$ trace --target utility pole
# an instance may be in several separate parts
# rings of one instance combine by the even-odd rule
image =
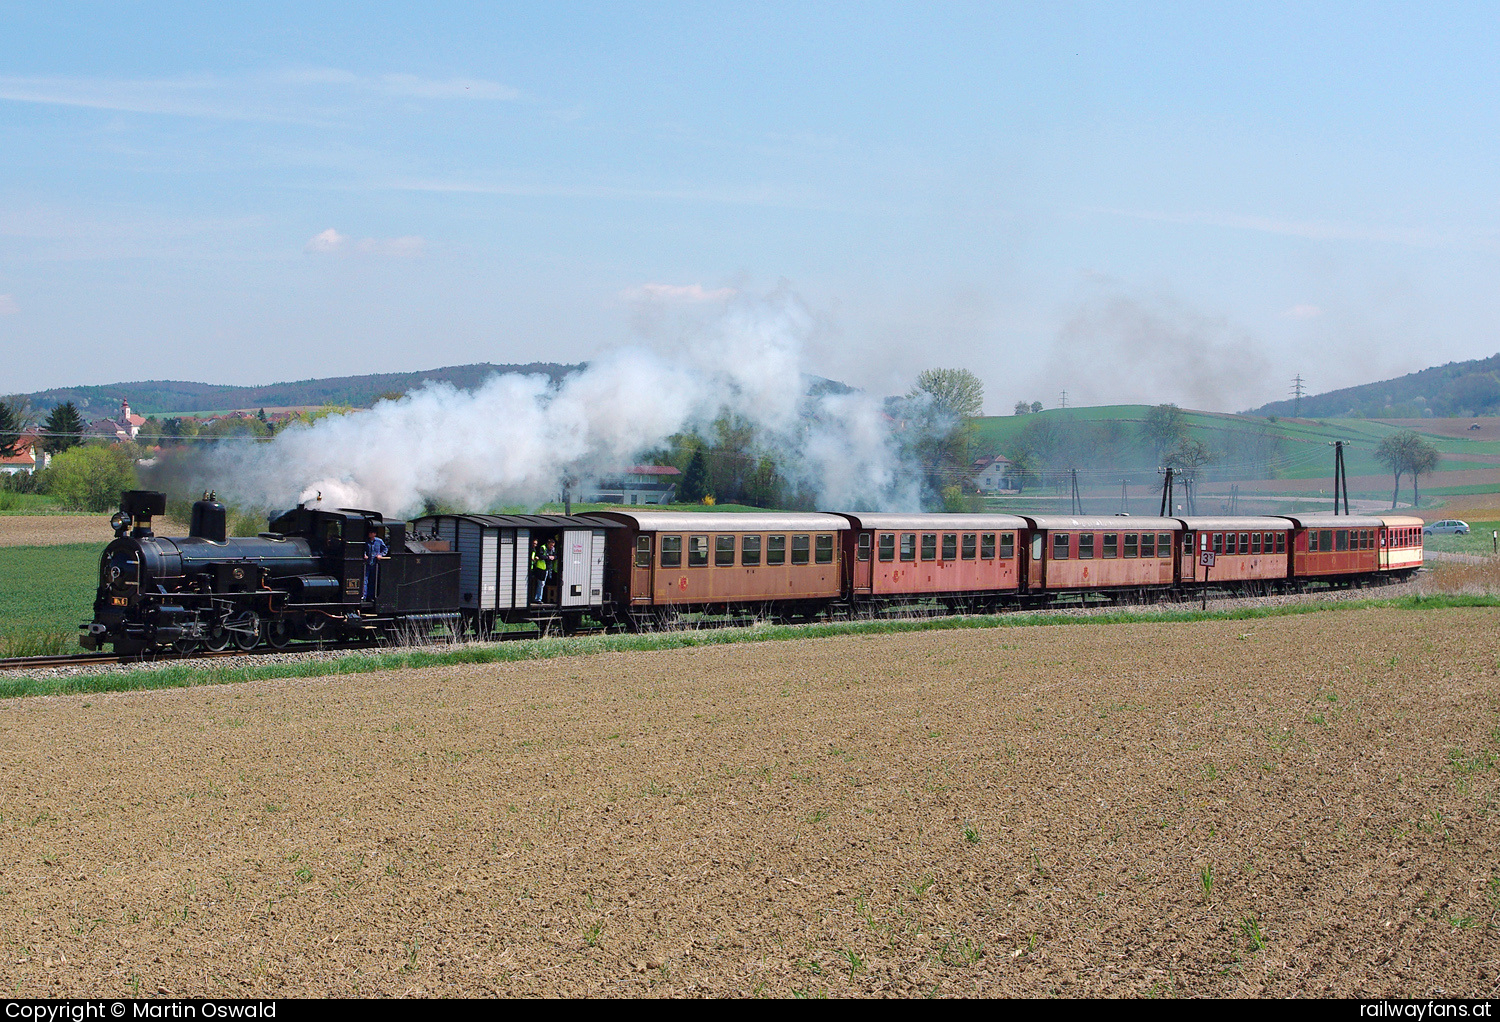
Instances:
[[[1173,487],[1174,469],[1169,466],[1163,469],[1159,469],[1159,474],[1164,472],[1164,482],[1162,491],[1161,506],[1159,517],[1168,517],[1174,496]]]
[[[1064,409],[1068,407],[1067,398],[1067,391],[1063,390],[1061,393],[1060,402],[1060,408]]]
[[[1347,489],[1347,479],[1344,454],[1345,441],[1340,440],[1332,443],[1335,448],[1334,508],[1334,514],[1339,515],[1340,493],[1343,499],[1343,512],[1346,516],[1350,514]]]
[[[1129,513],[1128,506],[1128,480],[1123,477],[1121,481],[1122,485],[1119,513],[1124,515]]]
[[[1294,378],[1292,386],[1292,392],[1294,399],[1294,417],[1300,417],[1300,402],[1305,392],[1305,387],[1304,382],[1299,373]]]
[[[1079,516],[1083,514],[1080,494],[1078,484],[1078,477],[1077,468],[1070,469],[1071,477],[1072,499],[1072,514]]]

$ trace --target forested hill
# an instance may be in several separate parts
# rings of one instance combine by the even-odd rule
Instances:
[[[116,413],[123,398],[129,401],[134,412],[146,415],[162,412],[189,412],[327,405],[370,406],[380,395],[404,392],[429,381],[443,381],[462,389],[472,389],[491,375],[511,373],[546,375],[555,383],[584,365],[536,363],[521,365],[498,365],[485,363],[406,373],[389,373],[308,380],[247,387],[173,381],[146,381],[54,389],[28,394],[33,408],[43,413],[64,402],[73,401],[87,419]]]
[[[1466,417],[1500,414],[1500,354],[1485,359],[1450,363],[1389,380],[1303,397],[1300,403],[1300,415],[1305,418],[1417,418],[1425,416]],[[1293,415],[1294,402],[1289,399],[1270,403],[1245,413],[1251,415]]]

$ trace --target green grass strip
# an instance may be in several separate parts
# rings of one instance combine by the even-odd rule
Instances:
[[[1249,620],[1358,609],[1435,610],[1500,607],[1500,597],[1435,595],[1202,611],[1195,609],[1121,610],[1083,616],[1045,611],[916,619],[833,622],[805,625],[771,625],[632,634],[537,639],[488,644],[357,653],[332,660],[237,667],[184,662],[154,669],[46,678],[0,678],[0,698],[40,695],[81,694],[231,684],[255,680],[356,674],[399,669],[528,661],[611,652],[656,651],[765,641],[956,630],[1071,625],[1097,625]]]

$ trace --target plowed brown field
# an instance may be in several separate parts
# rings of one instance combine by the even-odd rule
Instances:
[[[1352,610],[1247,622],[1060,626],[813,640],[138,693],[14,700],[3,705],[0,844],[0,971],[15,994],[336,995],[1294,995],[1493,996],[1500,991],[1500,686],[1496,677],[1497,610]]]
[[[84,515],[0,515],[0,546],[46,546],[81,543],[97,543],[101,549],[113,538],[108,512]],[[178,536],[187,534],[187,527],[171,519],[157,518],[153,524],[158,535]]]

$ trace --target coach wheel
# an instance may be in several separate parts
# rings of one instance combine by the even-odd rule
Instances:
[[[273,649],[285,649],[292,637],[292,629],[287,619],[278,617],[266,623],[264,631],[266,641]]]
[[[235,617],[228,623],[227,628],[231,635],[234,643],[240,650],[247,651],[254,649],[260,640],[260,624],[257,615],[252,611],[246,611]]]

